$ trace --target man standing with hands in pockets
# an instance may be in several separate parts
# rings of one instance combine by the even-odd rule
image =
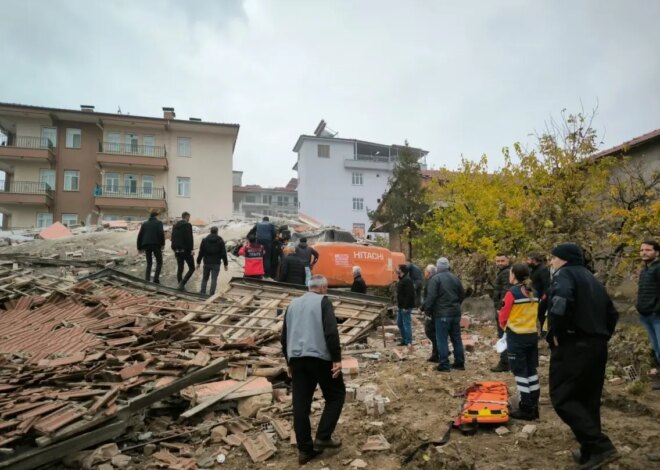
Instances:
[[[341,440],[332,437],[343,407],[346,392],[341,370],[341,349],[336,319],[332,302],[327,296],[328,284],[325,276],[315,275],[310,279],[308,292],[291,302],[287,309],[284,319],[281,340],[283,353],[288,364],[289,375],[292,380],[292,397],[294,420],[294,427],[299,453],[298,463],[303,465],[320,455],[325,448],[337,448],[341,446]],[[314,393],[317,383],[320,387],[325,401],[325,406],[318,427],[315,440],[312,440],[311,427],[309,416]]]

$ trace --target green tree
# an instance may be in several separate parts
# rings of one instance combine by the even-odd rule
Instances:
[[[392,230],[399,230],[403,240],[407,241],[409,258],[413,258],[413,246],[412,241],[429,209],[426,199],[421,170],[417,155],[407,144],[400,150],[398,159],[393,168],[393,174],[389,181],[390,189],[377,211],[369,211],[368,214],[372,222],[388,227]]]

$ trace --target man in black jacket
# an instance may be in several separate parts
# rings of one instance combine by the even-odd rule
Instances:
[[[408,346],[412,345],[412,309],[415,308],[415,291],[414,284],[409,275],[408,266],[405,264],[400,264],[397,271],[399,279],[397,286],[397,304],[398,308],[397,323],[401,336],[401,340],[400,345],[404,346]]]
[[[640,321],[647,330],[655,356],[657,364],[660,366],[660,244],[654,240],[646,240],[641,244],[640,251],[640,256],[644,264],[639,276],[638,293],[637,297],[636,308],[640,315]],[[657,391],[658,385],[656,384],[652,387]]]
[[[186,284],[193,274],[195,270],[195,263],[193,255],[194,243],[192,226],[189,222],[190,216],[189,212],[183,212],[182,217],[174,226],[172,230],[171,241],[171,247],[175,254],[177,262],[177,281],[179,290],[184,290]],[[184,263],[188,264],[188,271],[183,278]]]
[[[305,285],[306,274],[305,273],[305,266],[303,262],[295,253],[295,249],[292,247],[286,247],[284,251],[285,255],[282,260],[280,266],[278,281],[285,283],[301,285]]]
[[[273,247],[272,245],[276,238],[276,230],[274,224],[271,223],[268,216],[264,216],[261,222],[256,223],[255,225],[247,235],[253,234],[255,236],[257,243],[263,246],[265,250],[265,253],[263,259],[265,275],[271,277],[273,276],[271,265],[271,255]]]
[[[367,287],[365,282],[362,277],[361,270],[360,266],[355,266],[352,268],[353,278],[353,283],[351,287],[351,292],[366,294],[367,292]]]
[[[527,264],[530,269],[530,279],[533,285],[534,295],[539,300],[538,309],[538,319],[540,331],[540,336],[544,338],[546,334],[544,330],[544,325],[546,317],[547,307],[547,296],[551,281],[550,271],[546,264],[546,258],[541,252],[533,252],[528,254],[527,259]]]
[[[608,353],[607,344],[615,329],[618,315],[605,288],[584,265],[582,250],[575,243],[562,243],[552,250],[551,266],[554,270],[548,308],[549,330],[546,338],[551,347],[550,375],[549,379],[551,402],[557,414],[572,430],[581,447],[573,452],[573,457],[582,469],[598,468],[619,456],[612,442],[601,430],[600,405]]]
[[[509,280],[510,270],[510,261],[508,255],[502,253],[496,254],[495,263],[498,271],[493,286],[493,292],[492,296],[495,313],[495,321],[497,329],[497,335],[499,339],[504,335],[504,330],[500,327],[498,319],[498,313],[503,305],[504,296],[511,287]],[[491,372],[509,372],[509,365],[507,351],[505,351],[500,354],[499,360],[497,365],[491,368]]]
[[[156,258],[156,266],[153,279],[153,283],[160,284],[159,278],[163,261],[162,254],[165,244],[165,239],[162,221],[158,220],[158,212],[152,212],[149,219],[141,224],[137,239],[137,250],[145,253],[147,263],[146,267],[145,278],[147,281],[151,281],[151,274],[153,258]]]
[[[437,273],[428,280],[426,288],[426,295],[421,310],[434,318],[436,334],[436,344],[438,351],[438,360],[439,364],[437,370],[441,372],[450,372],[452,368],[460,370],[465,370],[465,358],[460,329],[461,305],[465,297],[465,293],[462,283],[459,278],[449,271],[449,259],[442,257],[436,261]],[[454,362],[450,368],[449,357],[448,339],[451,340],[454,352]]]
[[[318,262],[319,258],[319,253],[312,247],[308,246],[307,242],[307,238],[302,237],[299,242],[295,249],[295,254],[303,260],[305,266],[306,276],[306,284],[308,284],[311,277],[311,275],[314,265]]]
[[[202,240],[197,258],[197,268],[199,269],[202,259],[204,262],[204,267],[200,293],[205,295],[208,281],[210,276],[211,280],[209,295],[213,296],[216,290],[221,261],[223,262],[225,271],[228,271],[228,260],[226,250],[225,242],[218,234],[218,227],[213,226],[210,230],[210,234]]]

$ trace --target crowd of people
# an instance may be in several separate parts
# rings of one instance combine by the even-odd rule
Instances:
[[[620,456],[601,426],[600,406],[608,354],[608,341],[614,333],[619,316],[605,288],[585,264],[584,252],[576,243],[562,243],[552,248],[549,266],[542,252],[529,253],[525,263],[513,263],[505,252],[495,257],[497,270],[492,293],[496,331],[502,351],[491,373],[512,372],[520,399],[518,407],[509,414],[512,419],[533,421],[539,419],[539,401],[541,389],[538,371],[538,342],[545,339],[550,347],[549,396],[555,412],[569,426],[580,446],[571,453],[580,469],[596,469]],[[343,442],[332,435],[340,417],[346,394],[341,371],[341,348],[334,308],[327,296],[328,283],[325,277],[311,273],[320,256],[303,238],[296,246],[287,246],[288,239],[265,217],[253,229],[237,253],[245,258],[245,276],[259,278],[268,276],[281,282],[308,286],[309,291],[290,303],[285,313],[281,338],[282,349],[292,383],[294,425],[300,464],[305,464],[329,448],[339,448]],[[434,265],[428,265],[423,272],[409,260],[397,268],[397,322],[403,347],[413,345],[412,316],[416,308],[425,316],[424,331],[433,346],[430,359],[442,374],[468,367],[460,333],[461,307],[466,295],[462,281],[452,272],[449,258],[440,257]],[[647,330],[656,361],[660,366],[660,243],[647,239],[640,245],[641,269],[636,307],[642,324]],[[192,231],[187,212],[173,228],[171,246],[176,256],[178,289],[183,289],[195,270]],[[227,268],[226,248],[216,226],[202,242],[197,259],[197,269],[204,261],[204,273],[201,290],[204,294],[210,277],[210,294],[215,292],[221,262]],[[138,249],[147,256],[146,280],[151,280],[153,258],[156,262],[153,282],[158,283],[165,240],[162,224],[155,213],[142,226],[138,235]],[[314,389],[319,385],[326,403],[314,440],[309,418]],[[367,286],[359,266],[354,266],[352,291],[365,294]]]

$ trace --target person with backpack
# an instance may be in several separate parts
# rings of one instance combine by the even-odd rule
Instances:
[[[263,246],[259,244],[253,235],[249,235],[247,241],[239,250],[239,256],[245,256],[244,277],[251,278],[262,279],[265,273],[264,268],[264,262],[265,250]]]
[[[217,279],[219,274],[221,261],[224,265],[225,272],[228,270],[228,261],[225,243],[223,239],[218,234],[218,227],[213,226],[210,230],[210,234],[202,240],[197,258],[197,267],[199,270],[202,260],[204,261],[203,275],[200,292],[201,294],[206,295],[206,290],[209,277],[211,280],[209,295],[212,296],[216,293]]]
[[[192,276],[195,270],[195,263],[193,255],[194,242],[192,226],[189,221],[191,215],[187,212],[183,212],[180,220],[172,227],[171,242],[171,247],[174,252],[177,263],[177,274],[178,290],[184,290],[186,284]],[[183,274],[184,263],[188,265],[188,270],[184,278]]]
[[[539,418],[539,402],[540,392],[539,377],[537,372],[538,362],[538,339],[537,326],[538,300],[535,296],[528,266],[519,262],[510,268],[509,282],[513,286],[504,294],[503,305],[498,314],[499,325],[506,333],[508,363],[515,378],[517,387],[520,396],[519,407],[508,415],[512,418],[523,420],[534,420]]]

